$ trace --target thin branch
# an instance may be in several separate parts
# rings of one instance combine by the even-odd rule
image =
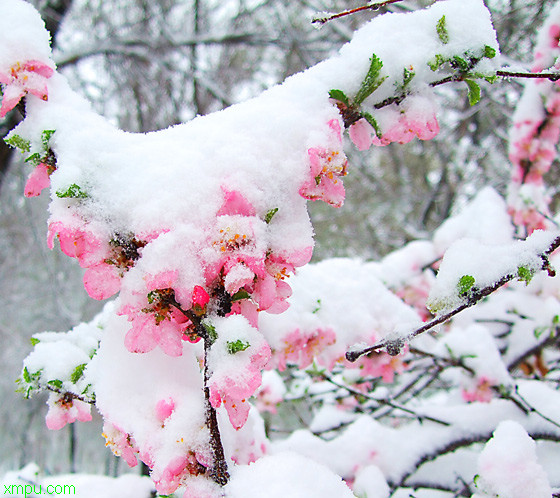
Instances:
[[[404,0],[386,0],[381,2],[375,3],[371,3],[363,6],[332,14],[324,14],[320,17],[314,17],[311,22],[315,24],[323,25],[330,21],[347,16],[360,12],[368,10],[376,11],[386,6]]]
[[[377,399],[369,395],[344,384],[342,384],[336,381],[330,376],[323,372],[322,378],[337,387],[346,390],[352,395],[359,396],[377,403],[379,405],[374,409],[377,409],[388,406],[394,409],[403,411],[404,412],[413,415],[416,420],[428,420],[448,427],[451,424],[446,421],[435,418],[428,415],[420,414],[409,408],[399,405],[388,399]]]
[[[401,477],[400,482],[391,486],[396,489],[410,486],[405,482],[417,471],[419,467],[428,462],[435,460],[441,456],[451,453],[460,448],[469,447],[477,443],[485,443],[493,436],[492,431],[485,433],[481,433],[468,437],[460,437],[445,444],[439,448],[435,449],[433,452],[422,455],[413,465],[408,467],[412,470],[407,470]],[[547,441],[560,442],[560,436],[556,434],[532,432],[528,432],[530,437],[535,440],[543,440]]]
[[[518,279],[517,273],[506,275],[492,285],[479,289],[474,289],[469,296],[466,302],[449,312],[439,316],[421,326],[406,336],[395,338],[386,338],[369,347],[361,349],[348,351],[346,354],[346,359],[351,362],[357,361],[361,356],[384,349],[391,355],[395,356],[399,354],[405,344],[414,338],[422,334],[447,321],[462,311],[475,305],[481,300],[494,292],[510,281]],[[556,237],[547,250],[543,252],[540,256],[543,261],[543,270],[552,271],[548,262],[548,256],[560,246],[560,236]]]
[[[560,72],[539,73],[521,72],[512,72],[504,70],[498,70],[495,75],[505,78],[517,78],[540,79],[547,79],[551,81],[558,81],[560,78]]]

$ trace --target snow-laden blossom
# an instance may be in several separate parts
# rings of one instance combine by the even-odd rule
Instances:
[[[236,296],[232,306],[232,312],[244,314],[256,326],[256,312],[264,310],[271,313],[280,313],[288,307],[287,299],[291,294],[291,288],[285,280],[297,267],[306,264],[311,257],[312,252],[311,248],[306,248],[287,254],[270,250],[267,221],[259,218],[253,205],[239,191],[231,191],[223,187],[224,201],[217,214],[215,227],[209,245],[212,247],[204,252],[206,286],[215,289],[223,288],[231,297]],[[251,300],[254,306],[245,301]]]
[[[22,97],[29,93],[43,100],[48,100],[47,79],[53,75],[54,71],[52,67],[40,61],[35,60],[31,60],[23,63],[18,62],[11,67],[7,73],[0,71],[0,83],[4,84],[2,104],[0,108],[0,117],[3,117],[18,104]]]
[[[34,197],[40,195],[43,189],[50,187],[50,174],[56,169],[43,162],[42,162],[37,165],[29,176],[26,183],[24,191],[25,197]]]
[[[256,328],[252,327],[246,318],[242,316],[230,316],[223,318],[215,318],[212,322],[211,328],[215,331],[216,339],[211,347],[207,357],[209,376],[208,384],[210,389],[210,401],[213,407],[217,408],[223,404],[233,427],[240,430],[247,420],[250,408],[249,399],[261,384],[262,378],[261,372],[268,362],[271,355],[270,347],[264,338]]]
[[[137,458],[138,450],[132,437],[112,423],[107,421],[104,423],[102,435],[106,441],[105,445],[110,448],[115,455],[123,458],[131,468],[138,464]]]
[[[336,334],[331,328],[319,328],[308,331],[303,331],[298,328],[286,335],[283,341],[284,346],[281,349],[274,352],[274,357],[277,364],[277,368],[282,371],[285,370],[288,364],[296,364],[302,369],[308,367],[313,361],[317,357],[322,353],[324,349],[336,342]]]
[[[232,369],[230,374],[220,375],[213,376],[210,380],[210,401],[213,407],[217,408],[223,403],[231,423],[234,428],[239,429],[244,425],[247,420],[250,408],[249,399],[261,384],[262,378],[261,372],[268,362],[271,356],[271,351],[269,345],[263,340],[257,347],[252,346],[248,354],[248,361],[244,361],[242,365],[236,371]]]
[[[197,454],[191,450],[184,454],[175,457],[170,460],[161,473],[154,481],[158,493],[165,495],[169,495],[175,492],[180,485],[183,484],[186,477],[192,475],[196,476],[206,473],[206,468],[197,458]]]
[[[539,462],[536,451],[536,443],[527,433],[523,426],[511,420],[505,420],[499,424],[492,437],[487,443],[478,458],[478,473],[475,479],[475,484],[479,493],[474,496],[480,498],[484,496],[493,497],[524,498],[529,496],[533,498],[550,498],[553,493],[547,474]]]
[[[87,269],[84,275],[84,286],[91,298],[102,300],[109,298],[120,290],[121,280],[124,275],[135,263],[140,256],[141,250],[149,241],[155,239],[155,235],[147,236],[142,241],[133,236],[122,236],[116,235],[107,242],[103,241],[109,238],[90,230],[69,225],[62,222],[57,221],[49,224],[48,235],[48,245],[51,250],[54,246],[54,239],[58,238],[62,252],[70,257],[78,259],[80,266]]]
[[[159,400],[156,404],[155,409],[155,413],[158,420],[163,423],[166,419],[170,417],[173,412],[175,408],[175,401],[171,398]]]
[[[171,356],[181,356],[183,351],[183,340],[190,322],[178,308],[177,295],[187,295],[178,285],[178,271],[166,271],[145,279],[147,287],[131,296],[125,296],[124,305],[118,310],[118,314],[127,316],[132,325],[125,337],[125,346],[129,351],[139,353],[148,352],[158,346],[167,354]],[[191,307],[191,303],[186,303],[183,296],[182,302],[187,310]]]
[[[404,144],[409,143],[413,138],[417,137],[422,140],[429,140],[435,137],[439,132],[439,124],[434,113],[427,116],[416,116],[406,112],[402,112],[392,125],[378,138],[374,133],[372,140],[372,144],[379,146],[383,146],[393,142]]]
[[[392,356],[384,352],[375,352],[362,357],[350,367],[355,368],[359,368],[361,377],[381,378],[386,383],[392,383],[396,374],[400,374],[408,367],[403,359],[409,347],[405,347],[400,355]]]
[[[481,377],[476,380],[476,384],[470,388],[464,388],[462,391],[462,397],[464,401],[469,402],[490,402],[494,397],[494,392],[495,382],[486,377]]]
[[[347,175],[347,160],[342,148],[342,135],[339,121],[333,119],[328,122],[328,126],[330,130],[329,139],[329,144],[325,147],[316,147],[308,149],[308,156],[310,167],[310,172],[309,177],[300,189],[299,192],[302,197],[312,200],[322,200],[336,207],[342,206],[345,196],[345,190],[342,181],[340,177]]]
[[[92,421],[90,404],[75,398],[73,396],[51,392],[47,402],[49,409],[46,418],[46,424],[49,429],[54,430],[58,430],[62,428],[68,423],[72,423],[76,421]]]
[[[355,122],[349,128],[349,136],[352,141],[360,151],[368,150],[372,144],[372,136],[375,132],[373,128],[367,121],[364,117]]]

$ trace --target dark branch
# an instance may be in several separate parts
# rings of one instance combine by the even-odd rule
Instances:
[[[360,12],[368,10],[376,11],[390,4],[396,3],[404,0],[385,0],[385,1],[374,3],[351,9],[337,13],[325,15],[318,17],[313,18],[312,23],[315,24],[323,25],[330,21],[347,16]]]

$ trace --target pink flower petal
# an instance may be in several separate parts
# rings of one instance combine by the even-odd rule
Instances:
[[[373,127],[363,118],[358,121],[350,126],[349,131],[349,136],[352,141],[360,151],[368,150],[372,144],[372,139]]]
[[[91,267],[85,272],[83,279],[85,288],[89,296],[97,300],[104,300],[116,294],[120,289],[121,283],[121,279],[118,274],[115,266],[102,263],[101,264]]]
[[[24,193],[25,197],[32,197],[40,195],[43,189],[50,186],[50,180],[49,176],[48,167],[45,163],[41,163],[36,166],[32,173],[30,174],[26,183]]]

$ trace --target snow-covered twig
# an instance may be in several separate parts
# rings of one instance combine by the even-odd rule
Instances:
[[[448,312],[438,316],[404,337],[391,338],[386,338],[369,347],[356,350],[351,350],[346,353],[346,359],[351,362],[357,361],[361,356],[384,349],[391,355],[396,355],[400,353],[405,343],[420,335],[449,320],[462,311],[473,306],[483,299],[497,290],[507,283],[519,278],[518,273],[512,273],[503,276],[493,284],[480,289],[473,289],[467,300],[457,307]],[[543,252],[540,256],[543,262],[542,270],[547,270],[550,276],[554,276],[554,270],[550,267],[548,256],[560,246],[560,235],[553,240],[553,241],[547,250]]]

